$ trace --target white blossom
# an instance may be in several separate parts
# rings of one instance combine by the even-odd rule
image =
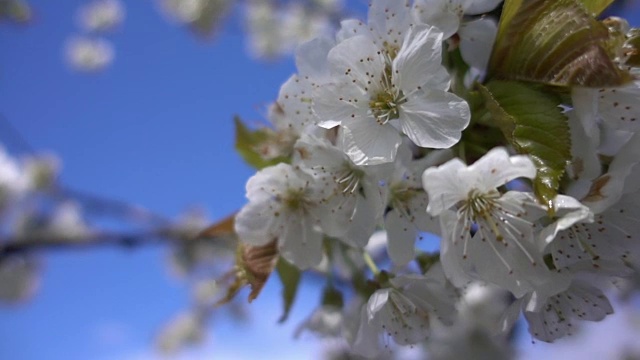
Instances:
[[[614,312],[611,304],[601,290],[588,284],[576,281],[565,291],[549,298],[545,301],[536,300],[531,296],[526,297],[520,302],[516,302],[515,307],[521,304],[524,315],[529,325],[528,331],[534,338],[547,342],[551,342],[566,335],[571,335],[576,325],[574,320],[600,321]]]
[[[119,0],[93,0],[93,1],[83,6],[78,13],[78,20],[81,26],[85,31],[92,32],[99,32],[111,30],[121,24],[125,16],[125,10],[122,4]]]
[[[352,350],[357,354],[368,357],[374,357],[379,353],[381,344],[380,337],[391,339],[398,345],[415,344],[429,337],[432,321],[438,321],[450,325],[455,310],[453,303],[456,297],[455,293],[443,276],[442,271],[439,265],[434,265],[426,275],[406,275],[398,276],[390,280],[390,287],[377,290],[362,309],[359,326],[356,337],[352,345]]]
[[[447,91],[449,86],[448,75],[440,63],[442,34],[432,27],[424,26],[412,26],[406,34],[401,45],[375,42],[370,35],[357,35],[344,40],[330,51],[328,57],[332,73],[332,81],[316,89],[313,94],[314,110],[321,119],[319,125],[326,128],[332,128],[339,125],[343,131],[344,148],[351,159],[357,164],[373,165],[393,161],[401,141],[398,129],[405,134],[419,147],[447,148],[458,142],[462,131],[468,124],[470,115],[467,103]]]
[[[241,241],[259,247],[277,239],[281,255],[294,264],[301,268],[307,268],[319,264],[322,259],[322,234],[319,230],[321,220],[326,219],[330,221],[329,215],[325,214],[320,204],[325,201],[327,194],[330,190],[325,189],[321,183],[314,182],[313,178],[290,165],[281,163],[261,170],[248,181],[246,186],[249,203],[236,215],[235,230]]]
[[[112,63],[114,56],[114,50],[111,44],[105,40],[101,39],[95,39],[84,37],[76,37],[69,40],[66,49],[66,58],[70,65],[77,70],[82,71],[90,72],[102,70]]]
[[[551,293],[567,285],[566,279],[551,273],[544,265],[542,254],[535,245],[534,232],[535,218],[529,218],[529,208],[540,208],[533,199],[531,194],[514,191],[501,194],[497,188],[517,178],[534,178],[537,170],[528,156],[511,156],[502,148],[494,148],[472,165],[467,166],[457,158],[438,167],[426,169],[422,178],[424,187],[430,197],[427,211],[432,215],[440,215],[442,232],[441,243],[441,259],[446,275],[458,286],[463,285],[472,279],[482,280],[505,287],[519,298],[532,289]]]

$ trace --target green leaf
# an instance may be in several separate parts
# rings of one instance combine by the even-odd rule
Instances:
[[[238,152],[247,163],[256,169],[260,169],[277,164],[281,162],[288,162],[289,158],[282,157],[271,159],[265,159],[260,153],[258,149],[269,140],[270,135],[268,129],[251,130],[245,125],[239,117],[234,117],[236,140],[235,147]]]
[[[610,37],[608,29],[594,18],[578,0],[507,0],[504,9],[499,28],[497,40],[493,50],[489,66],[489,78],[504,80],[515,80],[536,82],[558,86],[612,87],[622,85],[631,80],[631,76],[617,67],[607,50]],[[593,8],[598,9],[601,4],[594,2]]]
[[[586,11],[594,17],[599,15],[615,0],[578,0],[584,7]]]
[[[287,320],[291,308],[294,302],[301,276],[301,272],[299,269],[282,258],[280,258],[276,266],[277,272],[283,285],[282,293],[284,306],[284,311],[278,322],[281,323]]]
[[[536,85],[519,82],[507,81],[491,81],[485,86],[479,85],[481,93],[485,100],[486,106],[492,116],[495,125],[500,128],[518,153],[529,155],[538,170],[534,183],[534,189],[538,199],[551,209],[566,167],[571,158],[571,144],[570,131],[567,118],[559,107],[561,101],[560,97],[548,91],[541,91]]]

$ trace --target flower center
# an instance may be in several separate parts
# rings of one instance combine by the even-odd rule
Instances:
[[[378,124],[383,125],[391,120],[399,118],[399,106],[406,101],[402,92],[393,88],[393,85],[391,85],[373,96],[370,101],[369,107],[373,116]]]
[[[363,171],[358,169],[351,168],[350,166],[345,166],[345,168],[337,174],[334,178],[339,188],[343,194],[353,194],[355,191],[360,189],[360,181],[365,175]]]

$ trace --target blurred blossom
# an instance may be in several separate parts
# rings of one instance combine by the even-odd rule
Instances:
[[[114,57],[114,49],[110,43],[101,39],[93,39],[85,37],[76,37],[69,40],[66,49],[66,58],[70,65],[76,70],[86,72],[92,72],[101,70],[110,65]]]
[[[0,257],[0,301],[14,303],[28,299],[35,291],[38,285],[37,274],[37,264],[32,260],[20,255],[6,256]]]
[[[0,144],[0,210],[5,207],[8,202],[14,197],[23,192],[27,187],[23,173],[23,172],[17,161],[8,154]]]
[[[61,237],[70,240],[82,239],[87,237],[91,234],[91,230],[84,221],[79,205],[73,202],[66,202],[58,206],[58,207],[53,214],[47,230],[53,237]]]
[[[81,27],[88,32],[100,32],[113,30],[116,27],[121,24],[125,16],[125,11],[122,3],[118,0],[96,0],[87,4],[80,9],[78,13],[78,20]]]
[[[268,1],[249,1],[245,9],[245,14],[249,40],[250,52],[257,57],[271,58],[291,54],[299,44],[319,36],[330,34],[333,28],[328,12],[321,9],[313,10],[298,3],[292,2],[282,6],[278,6]]]
[[[211,306],[215,304],[215,302],[219,300],[220,290],[217,281],[210,279],[205,279],[197,282],[194,288],[194,297],[197,304],[204,306]]]
[[[32,12],[30,7],[25,1],[21,0],[0,0],[0,22],[6,20],[13,21],[18,23],[22,23],[26,22],[30,20],[32,16]]]
[[[45,154],[27,158],[24,163],[24,175],[25,181],[30,189],[35,190],[45,190],[51,188],[54,184],[60,171],[61,161],[54,154]]]
[[[172,19],[180,23],[187,24],[200,35],[208,35],[218,28],[222,19],[234,2],[233,0],[159,0],[159,5],[162,11]]]
[[[204,9],[208,0],[161,0],[160,4],[163,10],[171,17],[179,22],[188,23],[196,21]]]
[[[193,313],[184,313],[179,315],[167,324],[161,331],[157,340],[157,347],[164,353],[170,354],[175,352],[188,345],[199,343],[203,337],[203,333],[202,322],[199,316]]]

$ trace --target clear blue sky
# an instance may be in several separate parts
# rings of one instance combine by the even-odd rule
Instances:
[[[246,119],[260,120],[265,106],[276,97],[280,84],[295,70],[291,59],[272,63],[257,63],[248,58],[239,25],[233,25],[212,42],[203,41],[165,20],[156,10],[153,1],[126,1],[126,21],[120,29],[108,37],[115,45],[116,57],[112,66],[102,73],[89,75],[71,71],[63,60],[63,47],[67,38],[80,32],[73,18],[76,10],[85,0],[54,1],[31,0],[36,12],[34,22],[25,28],[0,25],[0,111],[37,150],[51,150],[63,160],[62,182],[74,188],[140,205],[169,216],[176,216],[195,204],[204,207],[212,219],[223,217],[244,205],[244,184],[254,172],[243,163],[233,149],[232,117],[237,114]],[[167,249],[159,246],[129,252],[118,249],[104,249],[81,252],[61,251],[40,257],[42,272],[40,291],[25,305],[0,307],[0,359],[139,359],[153,357],[152,340],[157,331],[169,318],[189,305],[188,286],[170,275],[166,265]],[[311,358],[314,350],[310,341],[300,341],[281,346],[283,339],[289,339],[293,329],[312,309],[318,296],[313,287],[305,286],[306,300],[297,305],[287,326],[282,329],[274,325],[281,312],[277,282],[271,281],[262,297],[252,305],[256,322],[240,328],[225,321],[213,324],[208,344],[191,355],[228,359],[230,351],[237,351],[237,358],[252,358],[257,352],[262,357],[294,358],[297,351]],[[360,12],[364,1],[354,0]],[[8,141],[1,132],[0,141]]]

